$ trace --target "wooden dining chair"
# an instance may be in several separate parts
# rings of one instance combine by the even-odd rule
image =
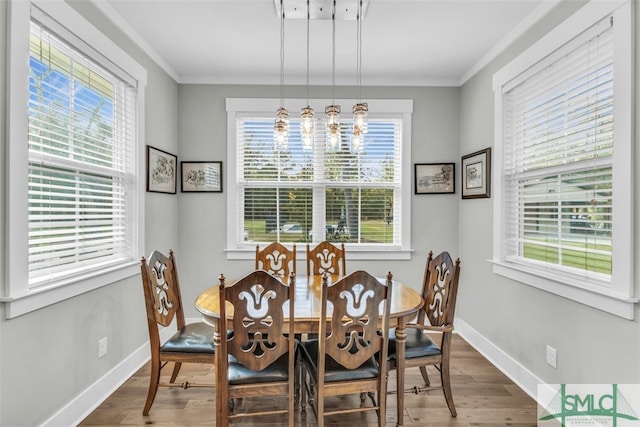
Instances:
[[[455,264],[448,252],[442,252],[434,258],[431,250],[428,257],[424,275],[422,294],[424,302],[423,306],[419,312],[415,323],[406,323],[405,361],[404,368],[419,367],[426,386],[415,387],[411,390],[415,393],[427,392],[433,389],[439,389],[443,390],[446,402],[452,416],[457,416],[451,388],[450,371],[451,340],[454,328],[453,324],[460,269],[460,260],[456,259]],[[391,329],[389,341],[389,369],[396,369],[396,344],[395,331]],[[440,385],[431,385],[426,367],[430,365],[434,365],[440,374]],[[439,343],[434,342],[428,333],[439,335]],[[397,372],[397,375],[404,375],[404,372]],[[405,392],[398,389],[398,393]]]
[[[390,307],[389,300],[392,293],[392,274],[388,273],[385,284],[366,272],[361,270],[349,274],[332,285],[328,285],[328,274],[323,277],[321,295],[322,303],[318,326],[318,339],[303,342],[299,353],[303,369],[302,408],[306,409],[307,401],[315,413],[319,427],[325,426],[325,417],[356,412],[375,411],[378,416],[378,426],[386,426],[386,400],[388,331]],[[324,400],[329,397],[343,396],[352,394],[360,396],[358,407],[346,405],[348,399],[338,399],[336,406],[328,406]],[[373,396],[371,407],[365,404],[363,392]],[[331,319],[327,330],[327,318]]]
[[[307,270],[307,275],[322,275],[326,273],[333,275],[346,275],[346,255],[344,243],[340,243],[340,248],[327,241],[322,241],[312,249],[307,243],[307,254],[306,258]]]
[[[287,279],[291,273],[296,274],[296,246],[294,243],[291,250],[279,242],[272,242],[261,250],[259,245],[256,245],[255,266],[256,270],[262,269],[272,274]]]
[[[294,421],[296,340],[286,331],[285,324],[294,325],[295,275],[289,274],[289,285],[275,276],[263,270],[257,270],[252,272],[230,285],[226,284],[224,274],[219,279],[220,322],[226,319],[232,322],[232,333],[219,334],[219,330],[227,331],[224,327],[217,328],[214,339],[216,344],[217,360],[216,400],[217,414],[216,426],[227,426],[229,421],[254,417],[288,413],[288,427],[293,427]],[[253,409],[248,405],[244,408],[246,398],[259,398],[268,399],[278,395],[284,395],[287,401],[286,405],[271,407],[271,400],[259,410]],[[234,402],[238,399],[242,399],[241,405],[228,405],[229,401]],[[285,318],[285,306],[288,306],[288,314]]]
[[[186,389],[193,386],[206,386],[213,387],[213,384],[195,384],[187,382],[179,383],[175,382],[180,370],[182,363],[201,363],[214,365],[215,360],[213,339],[214,331],[212,327],[202,322],[186,324],[174,254],[170,249],[168,257],[158,251],[153,251],[148,258],[142,257],[141,262],[141,272],[147,318],[151,356],[151,370],[149,386],[147,397],[143,410],[143,415],[148,415],[156,395],[159,386],[181,387]],[[177,330],[166,342],[161,343],[159,327],[169,327],[174,320]],[[161,369],[169,362],[174,362],[174,367],[169,382],[160,382]]]

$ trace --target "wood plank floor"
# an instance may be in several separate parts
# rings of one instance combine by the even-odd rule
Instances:
[[[537,418],[537,405],[532,399],[485,359],[459,336],[455,334],[454,339],[451,380],[458,417],[451,417],[442,394],[438,391],[419,395],[406,393],[404,425],[425,427],[464,426],[535,426]],[[215,426],[214,390],[210,388],[160,388],[149,416],[143,417],[141,413],[146,397],[148,385],[149,365],[147,364],[136,373],[82,422],[80,426],[156,425],[161,426]],[[213,383],[213,369],[206,366],[183,365],[179,381]],[[328,418],[326,424],[333,426],[372,426],[377,424],[375,413],[340,416],[335,419]],[[257,419],[233,425],[272,427],[286,425],[286,417],[264,419]],[[395,394],[389,394],[387,408],[387,426],[395,426],[397,418]],[[296,426],[316,426],[316,419],[309,408],[305,414],[296,413]],[[406,387],[421,386],[422,382],[419,369],[407,370]],[[269,406],[284,404],[282,400],[272,397],[259,398],[257,404]],[[395,391],[395,372],[391,372],[389,378],[390,389]],[[433,383],[437,382],[439,378],[436,370],[429,372]],[[354,402],[358,402],[359,397],[353,396]],[[252,404],[244,400],[243,405]]]

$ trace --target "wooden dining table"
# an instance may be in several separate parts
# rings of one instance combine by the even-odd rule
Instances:
[[[404,283],[394,280],[390,311],[390,325],[396,328],[396,347],[397,357],[396,366],[397,372],[404,372],[405,348],[406,335],[405,326],[407,322],[413,319],[423,304],[423,300],[420,293]],[[295,322],[294,329],[296,333],[318,333],[318,324],[321,311],[321,296],[322,276],[297,276],[295,280],[295,291],[294,312]],[[218,285],[214,285],[204,291],[196,298],[195,307],[201,314],[204,322],[218,329],[219,315],[219,294]],[[397,426],[403,426],[404,400],[404,375],[396,374],[397,388]],[[229,317],[233,316],[233,306],[227,303],[226,310]],[[329,276],[329,284],[337,281],[341,276]],[[232,284],[233,280],[227,279],[226,284]],[[384,284],[386,278],[378,278]],[[289,315],[285,312],[285,318]],[[231,326],[230,322],[227,327]]]

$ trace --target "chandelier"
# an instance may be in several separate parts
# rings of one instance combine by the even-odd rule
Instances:
[[[356,56],[356,81],[357,93],[356,102],[352,109],[353,117],[353,126],[351,130],[351,146],[354,151],[362,150],[364,136],[368,130],[367,122],[368,104],[361,99],[362,85],[362,22],[369,0],[340,0],[339,9],[337,4],[338,0],[285,0],[274,0],[275,9],[280,21],[280,106],[277,111],[274,127],[274,137],[276,148],[286,150],[289,136],[289,112],[284,106],[284,19],[306,19],[306,91],[307,105],[300,110],[300,132],[303,149],[308,150],[313,148],[315,131],[315,111],[310,105],[309,96],[310,21],[314,19],[332,19],[332,58],[331,105],[325,106],[326,136],[327,149],[334,150],[338,149],[341,142],[341,129],[340,120],[341,106],[335,103],[336,67],[336,20],[355,20],[357,25],[356,32],[357,51]]]

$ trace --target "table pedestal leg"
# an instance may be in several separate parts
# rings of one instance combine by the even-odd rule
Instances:
[[[398,324],[396,328],[396,378],[397,382],[396,386],[397,394],[397,426],[403,426],[404,406],[404,379],[405,349],[406,339],[405,318],[401,316],[398,320]]]

